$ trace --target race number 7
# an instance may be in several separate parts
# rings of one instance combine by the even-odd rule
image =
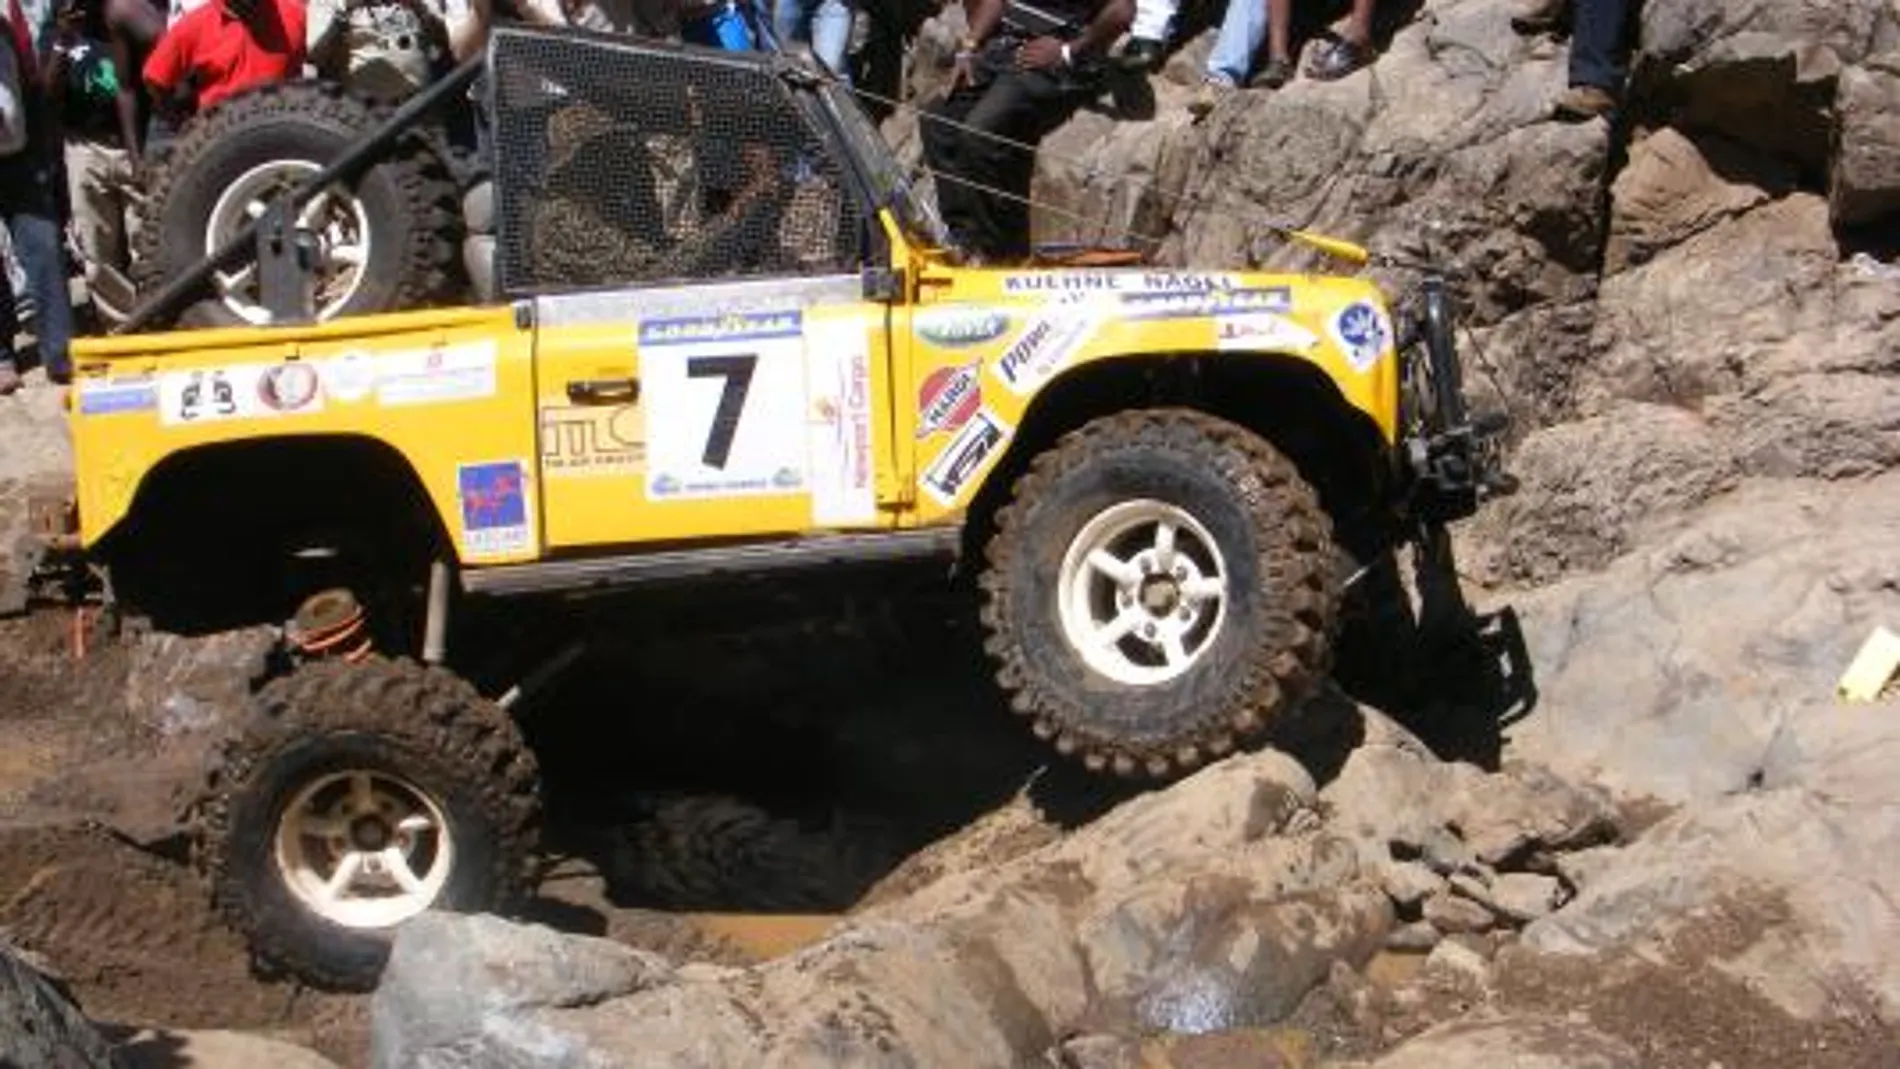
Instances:
[[[727,463],[758,360],[755,354],[689,357],[685,365],[688,379],[723,378],[722,391],[702,454],[702,463],[711,468],[723,470]]]

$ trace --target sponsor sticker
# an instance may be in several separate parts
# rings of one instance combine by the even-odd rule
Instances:
[[[981,474],[998,453],[998,449],[1008,436],[1010,430],[992,410],[982,407],[932,462],[922,477],[922,486],[939,504],[947,508],[954,506],[958,498]]]
[[[994,340],[1007,332],[1011,324],[1010,317],[1002,311],[980,308],[947,307],[929,309],[919,312],[913,320],[915,330],[920,337],[934,345],[946,348],[965,348]]]
[[[259,401],[266,409],[277,412],[315,411],[322,407],[319,374],[310,364],[299,362],[289,362],[266,368],[259,374],[256,387]]]
[[[458,467],[458,486],[465,551],[473,556],[487,556],[524,551],[531,546],[524,464],[519,459],[462,465]]]
[[[541,466],[549,477],[637,476],[644,470],[646,453],[642,413],[637,405],[609,406],[553,406],[541,409]]]
[[[321,375],[324,390],[329,397],[337,401],[348,403],[359,401],[368,396],[375,386],[377,374],[375,358],[364,352],[353,350],[338,355],[324,362]]]
[[[1125,294],[1121,298],[1128,319],[1159,319],[1238,314],[1290,312],[1292,307],[1291,290],[1286,287],[1266,287],[1262,288]]]
[[[638,341],[641,347],[707,341],[727,342],[800,336],[802,329],[802,312],[795,310],[781,312],[749,313],[658,318],[646,320],[640,323]]]
[[[1271,349],[1276,350],[1307,350],[1317,344],[1318,339],[1311,331],[1277,314],[1260,313],[1220,316],[1215,319],[1217,349],[1224,350]]]
[[[1030,394],[1047,382],[1073,358],[1093,332],[1096,324],[1093,314],[1079,303],[1068,303],[1048,309],[1032,322],[1005,350],[994,366],[996,374],[1012,392],[1020,396]]]
[[[1218,273],[1183,272],[1143,270],[1072,270],[1028,273],[1007,276],[1002,280],[1005,293],[1109,293],[1198,292],[1235,288],[1240,284],[1236,276]]]
[[[496,391],[495,345],[491,342],[474,342],[436,346],[423,350],[385,354],[380,358],[376,385],[377,401],[389,407],[451,402],[492,397]]]
[[[155,410],[158,406],[158,388],[152,380],[115,380],[82,382],[79,394],[79,409],[82,415],[106,415]]]
[[[807,337],[809,415],[807,424],[812,522],[821,526],[864,523],[876,518],[875,463],[873,449],[873,397],[866,321],[852,320],[814,322]]]
[[[958,430],[969,422],[981,405],[980,362],[974,361],[968,364],[938,368],[927,375],[920,387],[918,402],[919,420],[916,437],[922,439],[944,432]]]
[[[159,384],[161,421],[169,425],[184,425],[257,415],[260,406],[254,389],[239,389],[238,381],[248,388],[252,372],[234,368],[211,368],[167,373],[161,377]]]
[[[1366,372],[1375,365],[1393,339],[1392,329],[1383,312],[1368,301],[1357,301],[1343,308],[1334,318],[1331,329],[1333,339],[1345,354],[1349,364],[1358,372]]]

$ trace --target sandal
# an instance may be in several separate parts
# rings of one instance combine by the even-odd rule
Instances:
[[[1284,58],[1273,58],[1256,74],[1249,81],[1249,87],[1256,88],[1279,89],[1293,79],[1295,71],[1291,60]]]
[[[1324,46],[1307,66],[1306,73],[1308,77],[1322,81],[1334,81],[1345,77],[1370,63],[1374,57],[1371,46],[1336,37]]]

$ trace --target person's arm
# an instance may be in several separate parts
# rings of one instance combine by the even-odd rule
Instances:
[[[1133,21],[1134,0],[1106,0],[1080,35],[1066,43],[1054,37],[1039,37],[1026,42],[1018,52],[1018,66],[1027,69],[1051,69],[1077,63],[1090,56],[1104,54]]]
[[[975,58],[983,45],[995,31],[1001,20],[1004,8],[1004,0],[964,0],[966,31],[959,43],[948,91],[953,93],[973,80]]]
[[[191,112],[190,102],[183,90],[189,63],[184,53],[184,43],[178,30],[188,24],[184,19],[162,33],[147,57],[141,71],[141,78],[154,107],[170,120],[178,121]]]
[[[142,159],[142,142],[139,119],[139,78],[133,59],[141,49],[149,48],[164,31],[161,14],[147,0],[107,0],[105,15],[112,64],[119,75],[114,104],[121,137],[133,166],[137,167]]]
[[[467,16],[451,22],[449,29],[449,49],[457,64],[467,60],[484,46],[493,20],[493,8],[491,0],[469,0]]]

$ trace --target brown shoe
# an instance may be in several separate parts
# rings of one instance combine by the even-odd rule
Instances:
[[[0,396],[9,395],[18,391],[22,385],[22,379],[12,361],[0,361]]]
[[[1550,31],[1561,26],[1569,0],[1520,0],[1510,18],[1513,29],[1522,34],[1532,34]]]
[[[1581,85],[1573,86],[1557,99],[1554,109],[1556,116],[1561,119],[1584,121],[1606,116],[1615,111],[1617,103],[1613,95],[1600,87]]]

